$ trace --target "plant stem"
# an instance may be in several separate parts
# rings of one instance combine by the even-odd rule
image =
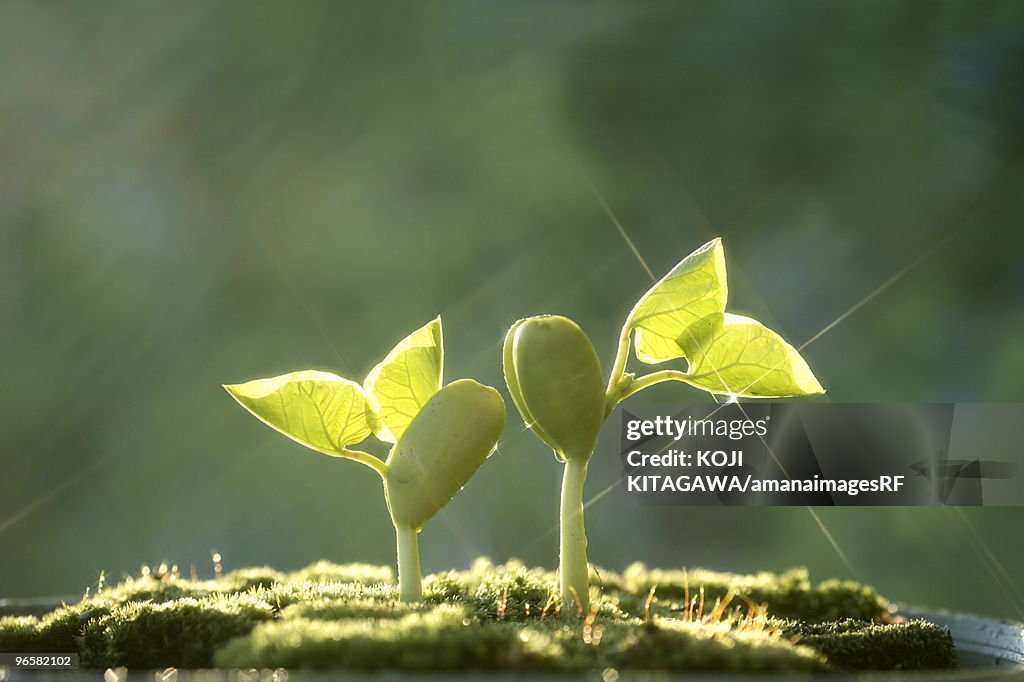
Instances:
[[[650,374],[644,375],[633,380],[625,390],[619,395],[616,403],[637,392],[655,384],[667,381],[674,381],[689,382],[689,377],[685,372],[677,370],[661,370]]]
[[[589,609],[589,570],[586,550],[587,546],[584,524],[583,490],[587,472],[588,458],[574,458],[566,461],[563,476],[561,495],[560,524],[560,556],[559,571],[561,596],[565,607],[571,615],[581,611],[585,615]]]
[[[366,452],[343,448],[337,453],[324,450],[319,451],[332,456],[339,456],[359,462],[371,468],[378,473],[381,477],[386,479],[388,470],[386,463]]]
[[[397,553],[400,599],[406,602],[416,602],[422,598],[422,593],[418,539],[418,530],[407,526],[396,526],[397,546]]]
[[[630,345],[630,334],[631,330],[630,321],[628,317],[626,322],[621,329],[615,358],[609,376],[606,392],[611,393],[615,388],[622,377],[625,371]]]

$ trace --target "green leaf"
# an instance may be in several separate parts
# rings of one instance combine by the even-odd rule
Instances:
[[[627,326],[635,329],[635,350],[637,358],[645,363],[654,364],[681,357],[682,353],[676,339],[693,323],[711,314],[724,312],[727,297],[726,267],[721,238],[715,238],[686,257],[640,299],[627,319]]]
[[[308,370],[224,387],[242,406],[263,422],[299,443],[330,456],[351,457],[346,451],[347,446],[364,440],[371,432],[369,419],[372,413],[372,408],[359,384],[326,372]]]
[[[396,443],[426,402],[441,388],[443,368],[443,341],[441,319],[438,317],[405,338],[377,365],[370,371],[363,385],[375,408],[379,418],[373,430],[382,441]]]
[[[753,398],[784,397],[820,394],[825,392],[798,351],[774,332],[755,320],[738,315],[715,313],[688,328],[677,340],[689,363],[686,382],[712,393]]]

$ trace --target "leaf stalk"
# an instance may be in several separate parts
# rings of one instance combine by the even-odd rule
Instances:
[[[635,378],[619,393],[614,403],[609,405],[609,412],[617,403],[634,394],[642,390],[658,383],[669,381],[680,381],[685,383],[689,383],[689,378],[687,374],[680,370],[661,370]]]
[[[362,451],[343,448],[340,451],[340,456],[359,462],[369,467],[378,473],[382,478],[386,478],[388,473],[389,467],[385,462],[370,454]]]
[[[630,349],[630,337],[632,330],[632,312],[627,319],[620,332],[616,354],[610,373],[606,391],[609,395],[614,391],[624,374],[628,358],[628,354]]]

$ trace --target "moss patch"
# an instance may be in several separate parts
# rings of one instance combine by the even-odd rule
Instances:
[[[48,653],[48,649],[39,648],[38,638],[39,620],[36,616],[5,616],[0,618],[0,651],[5,652],[34,653]]]
[[[632,565],[620,576],[605,571],[603,577],[607,585],[617,586],[629,595],[646,595],[651,588],[656,587],[658,597],[681,600],[687,590],[695,597],[703,586],[706,601],[722,600],[731,590],[754,602],[766,604],[772,616],[814,623],[842,619],[852,619],[868,621],[880,619],[887,613],[888,602],[870,587],[853,582],[829,580],[813,586],[806,569],[794,569],[781,574],[763,573],[748,575],[716,572],[698,569],[693,571],[650,569],[640,562]]]
[[[528,666],[532,663],[540,664],[542,658],[533,654],[515,628],[505,625],[496,626],[472,620],[464,607],[441,604],[423,611],[385,619],[345,618],[338,620],[299,618],[284,619],[258,627],[248,636],[235,640],[217,654],[215,663],[222,667],[282,667],[332,669],[371,670],[388,669],[421,670],[491,669]]]
[[[563,613],[558,602],[554,573],[514,561],[499,565],[480,559],[469,569],[427,576],[422,604],[399,603],[393,572],[387,567],[321,562],[290,574],[263,567],[235,571],[215,580],[192,581],[173,576],[135,578],[40,617],[0,617],[0,651],[48,652],[79,651],[84,666],[294,668],[372,670],[518,670],[587,671],[607,668],[684,671],[880,670],[947,668],[955,665],[949,633],[928,622],[887,623],[888,603],[868,586],[830,581],[813,585],[805,571],[740,575],[702,571],[666,571],[635,564],[621,574],[594,569],[594,607],[589,614]]]
[[[325,560],[321,560],[303,569],[293,572],[286,577],[290,581],[339,582],[350,583],[357,583],[369,585],[396,583],[394,571],[390,566],[378,566],[360,563],[342,564],[336,564]]]
[[[956,658],[953,651],[953,643],[949,632],[922,619],[903,623],[871,623],[860,621],[848,621],[812,624],[793,622],[781,624],[782,631],[796,641],[814,648],[824,654],[831,667],[842,670],[921,670],[956,667]]]
[[[86,667],[102,667],[123,666],[137,668],[160,666],[190,668],[208,667],[216,650],[233,638],[250,633],[256,625],[274,617],[274,609],[264,601],[246,594],[199,599],[184,598],[162,603],[132,602],[116,607],[104,616],[92,619],[84,626],[80,642],[81,664]]]

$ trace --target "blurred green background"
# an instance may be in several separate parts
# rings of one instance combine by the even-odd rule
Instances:
[[[804,351],[834,401],[1024,401],[1024,3],[759,1],[698,3],[5,2],[0,10],[0,596],[66,594],[164,559],[209,575],[214,547],[229,568],[252,564],[298,567],[314,560],[393,562],[393,537],[376,475],[361,466],[312,454],[255,422],[218,385],[303,368],[321,368],[359,379],[402,337],[440,312],[445,320],[447,379],[470,376],[503,388],[499,349],[504,330],[518,317],[547,311],[579,320],[609,364],[620,323],[651,280],[602,206],[604,200],[658,275],[716,233],[726,238],[732,311],[753,314],[799,345],[840,319]],[[646,508],[609,494],[587,512],[592,562],[618,570],[633,561],[745,571],[807,565],[817,577],[856,575],[901,600],[1021,617],[1024,509],[819,509],[820,519],[849,559],[845,564],[807,509]],[[422,536],[424,570],[463,566],[479,554],[554,566],[559,465],[512,412],[501,449]],[[617,460],[594,463],[587,493],[595,496],[621,474]],[[639,400],[705,400],[684,386],[667,386]]]

